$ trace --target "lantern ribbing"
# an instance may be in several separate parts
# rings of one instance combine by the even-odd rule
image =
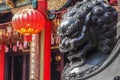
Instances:
[[[15,14],[12,19],[12,26],[15,28],[13,29],[17,29],[15,30],[23,34],[33,34],[38,33],[44,28],[45,24],[45,19],[43,15],[39,12],[37,10],[31,9],[27,9],[20,11]]]

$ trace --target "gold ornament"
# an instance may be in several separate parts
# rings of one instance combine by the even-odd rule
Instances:
[[[48,0],[48,9],[51,10],[57,10],[61,8],[68,0]]]
[[[15,6],[13,1],[11,0],[5,0],[6,5],[10,6],[10,8],[14,8]]]
[[[61,61],[62,58],[61,55],[56,55],[55,59],[56,59],[57,62]]]

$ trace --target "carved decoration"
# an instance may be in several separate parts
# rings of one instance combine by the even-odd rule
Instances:
[[[11,8],[17,7],[16,6],[17,4],[22,3],[22,4],[26,1],[24,0],[5,0],[6,5],[7,5]]]
[[[64,66],[63,76],[63,80],[83,80],[81,78],[92,73],[101,67],[101,66],[107,57],[108,57],[115,45],[117,40],[116,37],[116,25],[115,27],[117,20],[117,13],[115,9],[111,6],[104,0],[83,0],[85,1],[75,3],[75,6],[69,8],[67,12],[63,17],[62,21],[58,28],[58,36],[59,36],[61,40],[61,44],[59,45],[59,49],[62,53],[67,54],[67,58],[68,58],[70,62],[66,64],[65,68]],[[93,61],[98,60],[95,62]]]
[[[14,15],[15,13],[24,9],[28,9],[26,8],[31,9],[32,9],[32,5],[25,5],[27,6],[23,6],[16,8],[11,9],[12,14]]]
[[[57,10],[63,6],[68,0],[48,0],[48,9],[51,10]]]

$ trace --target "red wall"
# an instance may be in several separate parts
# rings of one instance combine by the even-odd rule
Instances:
[[[1,45],[0,43],[0,80],[4,80],[4,57],[5,45]]]

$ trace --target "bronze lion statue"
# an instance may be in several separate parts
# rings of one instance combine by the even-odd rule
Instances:
[[[64,15],[62,19],[62,21],[58,28],[58,29],[57,33],[61,40],[61,44],[59,45],[59,49],[61,53],[63,53],[68,56],[67,57],[69,61],[70,62],[66,64],[64,68],[63,75],[63,80],[84,80],[80,78],[86,76],[84,75],[89,75],[89,73],[93,72],[101,66],[102,64],[110,54],[112,51],[117,41],[116,34],[117,13],[117,12],[114,7],[110,6],[105,0],[84,0],[86,1],[78,2],[74,5],[75,6],[70,7]],[[96,67],[93,71],[89,71],[92,67]]]

